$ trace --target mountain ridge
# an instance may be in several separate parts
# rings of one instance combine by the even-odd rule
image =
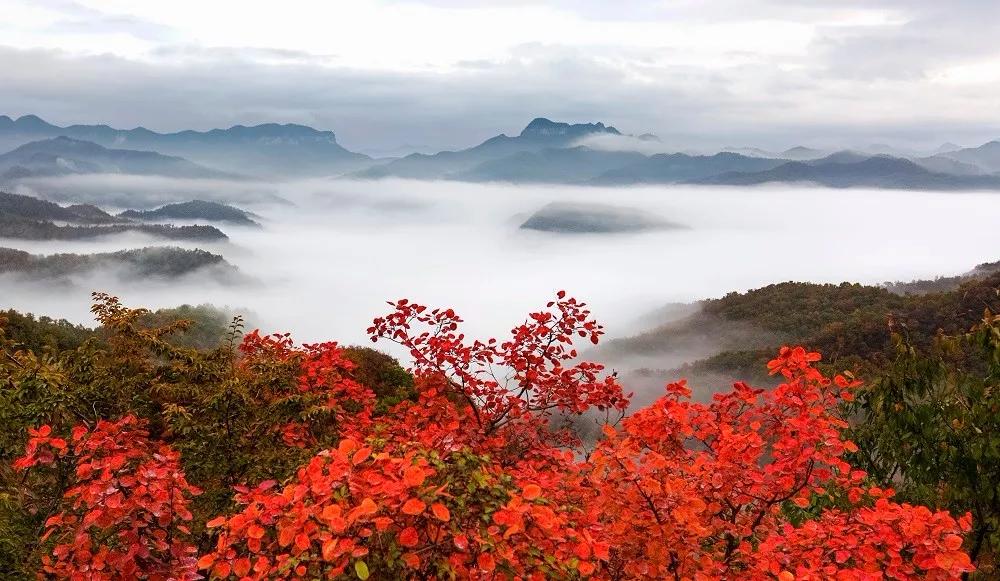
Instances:
[[[466,149],[426,154],[416,153],[359,171],[349,176],[364,179],[374,179],[392,177],[427,179],[450,179],[453,174],[473,171],[479,164],[522,153],[536,153],[544,149],[567,148],[574,142],[589,135],[600,134],[622,135],[617,129],[602,122],[573,124],[553,121],[543,117],[536,117],[526,125],[517,136],[497,135]]]
[[[12,149],[40,138],[66,137],[95,143],[104,146],[154,151],[166,155],[183,157],[195,162],[239,175],[249,168],[261,176],[324,175],[357,169],[372,161],[369,156],[347,150],[338,143],[334,132],[291,123],[265,123],[251,126],[237,124],[225,129],[216,128],[204,131],[190,130],[162,133],[140,126],[132,129],[117,129],[105,124],[56,126],[35,115],[25,115],[15,119],[0,115],[0,148]]]
[[[807,162],[796,161],[788,162],[767,170],[755,172],[745,172],[733,171],[692,180],[687,183],[706,185],[758,185],[768,183],[812,183],[823,186],[836,188],[865,187],[892,189],[922,189],[945,190],[980,189],[1000,189],[1000,176],[955,175],[934,172],[911,160],[884,155],[877,155],[862,159]]]
[[[798,145],[777,153],[754,147],[732,147],[708,154],[639,151],[620,146],[618,136],[639,141],[659,140],[651,134],[626,135],[604,121],[571,123],[536,116],[515,135],[500,133],[468,148],[377,159],[345,149],[336,142],[336,133],[294,123],[236,124],[226,129],[194,130],[160,133],[141,127],[122,131],[106,125],[72,125],[60,128],[33,114],[14,119],[3,114],[0,118],[0,142],[43,136],[47,138],[18,145],[19,163],[11,162],[13,151],[0,156],[0,177],[12,182],[39,175],[109,172],[166,175],[228,177],[238,174],[264,178],[338,177],[357,179],[393,178],[482,182],[580,184],[603,186],[687,183],[717,185],[750,185],[762,183],[812,183],[833,187],[948,190],[1000,188],[1000,140],[965,148],[948,144],[929,154],[878,145],[852,150],[829,151]],[[164,156],[158,164],[175,164],[170,168],[120,167],[107,157],[116,150]],[[70,144],[82,151],[84,142],[109,149],[75,157],[64,152]],[[31,154],[19,147],[55,148],[63,152],[41,151]],[[183,162],[205,166],[201,169],[182,167]],[[210,168],[219,168],[220,174],[210,174]]]
[[[162,175],[172,177],[197,178],[236,178],[235,174],[223,172],[194,163],[182,157],[165,155],[154,151],[109,148],[91,141],[81,140],[64,136],[50,138],[26,143],[0,156],[0,176],[9,179],[91,173],[126,173],[140,175]]]

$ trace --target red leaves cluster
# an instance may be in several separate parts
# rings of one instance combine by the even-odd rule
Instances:
[[[973,568],[968,554],[962,550],[963,535],[971,529],[971,518],[967,515],[957,522],[945,512],[933,513],[925,507],[891,502],[891,491],[869,490],[873,502],[848,510],[826,510],[817,518],[796,526],[786,523],[770,537],[765,539],[755,553],[753,575],[759,578],[769,578],[783,570],[793,572],[796,579],[834,579],[855,580],[878,578],[903,579],[956,579]]]
[[[955,539],[968,530],[968,521],[957,522],[948,514],[891,502],[891,491],[863,488],[864,473],[853,469],[841,456],[855,447],[839,433],[846,423],[836,415],[838,396],[858,384],[841,376],[829,381],[812,366],[820,354],[786,347],[768,367],[787,381],[773,390],[760,390],[738,383],[730,393],[716,394],[710,404],[693,403],[684,382],[670,385],[666,396],[625,420],[622,432],[610,431],[591,458],[594,485],[603,491],[603,517],[612,550],[612,568],[620,568],[625,577],[655,578],[838,579],[952,579],[972,567]],[[803,522],[795,525],[790,517],[798,511]]]
[[[80,425],[72,430],[71,446],[59,438],[53,438],[48,425],[32,431],[25,456],[17,460],[16,466],[23,469],[39,464],[54,464],[59,457],[72,461],[71,485],[65,492],[61,508],[48,518],[42,541],[54,542],[50,555],[43,557],[43,573],[48,576],[97,580],[152,579],[197,579],[196,553],[187,524],[192,520],[188,501],[200,492],[185,480],[178,453],[168,446],[151,441],[145,428],[145,421],[129,416],[115,422],[101,421],[92,431]]]
[[[346,438],[338,447],[316,456],[288,485],[277,489],[272,482],[244,492],[239,499],[245,509],[235,516],[211,521],[208,526],[220,529],[215,551],[201,558],[199,565],[217,577],[282,578],[329,578],[360,566],[377,568],[383,576],[414,577],[457,575],[461,577],[481,576],[501,567],[513,572],[548,574],[560,571],[558,564],[546,562],[530,550],[551,546],[566,535],[567,516],[546,505],[536,485],[526,486],[523,495],[492,472],[492,466],[483,466],[467,474],[480,485],[481,499],[474,495],[459,498],[453,493],[471,487],[469,482],[453,482],[449,467],[413,452],[401,456],[379,453]],[[573,535],[574,547],[582,543],[589,558],[590,549],[583,539]],[[505,492],[506,503],[490,496],[498,490]]]
[[[307,579],[344,575],[381,578],[810,579],[954,579],[973,568],[961,546],[970,521],[892,501],[892,491],[873,488],[842,457],[856,448],[840,434],[846,425],[836,408],[858,383],[844,377],[826,378],[813,367],[820,355],[786,347],[768,367],[786,381],[766,391],[739,383],[707,404],[693,402],[684,381],[669,385],[663,398],[626,418],[620,428],[610,424],[589,458],[565,447],[573,442],[555,421],[588,412],[624,413],[629,403],[619,384],[597,364],[575,362],[574,337],[597,341],[602,332],[583,304],[560,293],[548,310],[533,314],[505,340],[466,341],[457,314],[400,301],[369,330],[373,339],[387,338],[408,348],[414,360],[416,401],[405,400],[376,417],[372,392],[350,379],[351,366],[333,342],[296,348],[286,335],[249,335],[242,347],[241,374],[268,368],[268,361],[287,361],[297,366],[295,385],[276,385],[274,398],[306,398],[338,427],[339,444],[315,455],[286,482],[249,483],[237,491],[238,512],[209,520],[207,526],[214,536],[212,549],[196,560],[186,539],[187,499],[197,492],[185,482],[175,453],[148,440],[141,422],[131,418],[74,433],[72,449],[44,426],[33,433],[20,469],[74,455],[77,483],[65,494],[70,507],[50,519],[49,528],[60,542],[46,562],[46,574],[84,576],[119,565],[133,577],[190,579],[196,568],[212,578]],[[289,446],[312,446],[321,423],[301,420],[272,427]]]
[[[272,367],[274,362],[285,362],[296,366],[297,376],[293,385],[286,385],[276,381],[262,397],[268,403],[294,402],[296,407],[303,408],[299,418],[273,427],[286,445],[301,448],[313,447],[317,441],[317,432],[334,425],[349,430],[362,430],[370,421],[370,412],[375,402],[375,396],[369,388],[354,381],[350,376],[355,364],[344,356],[343,350],[334,341],[296,347],[288,334],[261,335],[256,329],[246,335],[240,346],[241,355],[240,372],[249,376]]]
[[[612,376],[600,377],[604,366],[589,362],[572,362],[578,355],[572,344],[575,336],[585,338],[596,344],[603,333],[602,327],[592,319],[586,305],[560,291],[556,300],[547,304],[548,310],[530,314],[525,322],[511,330],[511,337],[503,342],[495,339],[468,341],[459,330],[462,319],[451,309],[429,309],[404,299],[392,304],[394,311],[385,317],[376,318],[368,331],[373,341],[388,339],[408,349],[414,361],[413,371],[418,377],[439,376],[445,380],[449,390],[468,402],[484,435],[489,435],[510,426],[519,438],[531,437],[533,441],[551,440],[554,435],[567,435],[551,429],[550,419],[554,415],[579,415],[593,408],[603,412],[622,412],[627,408],[628,399]]]
[[[18,470],[23,470],[39,464],[49,465],[55,462],[57,458],[63,456],[67,451],[68,446],[65,439],[58,437],[52,436],[52,428],[48,425],[44,425],[36,429],[28,429],[29,437],[24,455],[13,462],[13,467]]]
[[[345,437],[336,448],[319,453],[282,488],[271,482],[241,492],[238,501],[244,506],[240,514],[208,523],[220,531],[214,551],[202,557],[199,565],[217,577],[282,578],[326,578],[362,567],[390,578],[487,577],[497,570],[535,575],[544,578],[597,569],[597,563],[584,562],[593,552],[588,531],[576,529],[583,508],[570,478],[559,478],[557,486],[543,497],[539,484],[521,483],[539,462],[505,466],[470,448],[457,415],[448,411],[456,406],[431,387],[426,387],[419,402],[399,404],[389,423],[376,425],[364,443]],[[565,468],[574,469],[573,454],[555,455]],[[556,465],[550,460],[544,478],[553,479]]]

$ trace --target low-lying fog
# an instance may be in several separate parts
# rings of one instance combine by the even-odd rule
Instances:
[[[22,191],[62,202],[92,201],[108,209],[140,207],[195,198],[227,201],[259,214],[263,229],[219,225],[231,238],[225,244],[179,243],[219,253],[257,282],[233,287],[202,281],[122,283],[113,277],[85,280],[79,289],[16,284],[3,279],[3,306],[89,323],[89,291],[104,290],[120,295],[128,304],[158,307],[206,303],[248,308],[266,330],[289,330],[300,340],[364,341],[369,320],[387,310],[384,301],[405,297],[427,304],[453,307],[466,318],[470,335],[503,335],[530,310],[544,305],[558,288],[587,301],[612,336],[625,335],[645,326],[644,316],[667,303],[700,299],[786,280],[883,282],[965,272],[979,262],[1000,259],[1000,195],[794,188],[721,189],[698,187],[647,187],[631,189],[579,187],[483,185],[449,182],[319,180],[284,183],[170,181],[156,178],[94,176],[35,182]],[[519,230],[527,215],[553,201],[597,202],[635,208],[689,228],[631,234],[560,234]],[[83,242],[30,242],[0,239],[0,245],[36,252],[101,252],[165,243],[132,234]]]

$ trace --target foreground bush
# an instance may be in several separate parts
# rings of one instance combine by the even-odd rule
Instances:
[[[982,578],[1000,577],[995,554],[1000,541],[1000,317],[986,309],[980,323],[967,333],[954,336],[938,335],[927,348],[919,348],[907,337],[895,334],[896,358],[876,379],[858,391],[858,396],[848,409],[860,419],[852,427],[851,433],[862,449],[856,454],[857,462],[876,478],[894,481],[902,496],[913,502],[956,511],[970,511],[973,517],[969,548],[970,557],[981,564]]]
[[[857,447],[841,434],[847,424],[837,413],[839,401],[852,398],[859,382],[842,377],[826,378],[813,367],[820,355],[786,347],[768,367],[785,382],[766,391],[739,383],[707,404],[692,402],[685,383],[670,384],[663,398],[623,419],[629,399],[615,379],[595,363],[577,362],[574,337],[597,343],[603,331],[583,304],[561,293],[545,310],[532,314],[504,340],[468,341],[456,313],[400,301],[369,329],[373,341],[390,340],[404,347],[413,359],[413,383],[398,395],[357,381],[353,363],[335,343],[297,347],[285,336],[248,335],[239,347],[207,353],[170,347],[162,333],[135,326],[140,316],[104,296],[96,309],[106,327],[118,330],[113,353],[89,354],[90,369],[48,362],[52,385],[73,397],[37,396],[38,364],[26,353],[10,354],[8,390],[19,390],[12,417],[41,419],[3,486],[22,510],[44,524],[42,538],[26,543],[20,554],[47,574],[91,579],[242,578],[256,579],[373,578],[818,579],[954,579],[975,569],[962,547],[972,519],[894,501],[892,490],[877,487],[843,458]],[[117,413],[103,421],[78,420],[92,382],[114,384],[102,406]],[[571,428],[585,418],[603,424],[603,439],[585,446]],[[98,453],[93,444],[112,433],[124,434]],[[107,566],[129,559],[130,569]]]

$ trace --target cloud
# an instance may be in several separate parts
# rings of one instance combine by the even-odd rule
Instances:
[[[618,135],[603,133],[589,135],[577,141],[574,145],[605,151],[631,151],[651,155],[663,153],[673,153],[684,149],[688,144],[669,143],[656,139],[642,139],[633,135]]]
[[[784,0],[616,3],[613,11],[606,2],[460,2],[451,0],[309,4],[296,0],[264,6],[218,2],[132,3],[115,0],[45,1],[0,0],[10,15],[0,26],[0,64],[5,72],[0,114],[34,113],[58,123],[106,123],[123,127],[143,125],[160,130],[198,129],[270,121],[304,123],[336,131],[342,143],[354,149],[393,151],[404,142],[426,149],[470,146],[499,132],[516,133],[535,115],[570,121],[604,121],[630,133],[656,132],[666,142],[694,148],[746,144],[778,149],[801,143],[830,148],[874,141],[911,146],[937,145],[943,139],[973,145],[1000,135],[992,97],[1000,88],[1000,49],[992,41],[1000,31],[1000,6],[975,0],[946,3],[892,0],[800,3]]]
[[[311,180],[260,184],[211,182],[130,176],[75,176],[36,182],[34,191],[43,196],[115,206],[123,202],[116,192],[129,191],[145,204],[154,191],[180,199],[200,191],[242,205],[251,188],[274,193],[294,204],[255,204],[262,229],[219,225],[231,239],[223,243],[170,242],[186,248],[200,247],[223,256],[254,282],[250,287],[206,281],[121,280],[100,274],[84,278],[73,288],[16,284],[1,279],[6,307],[89,322],[89,291],[102,290],[119,294],[127,304],[157,308],[206,302],[250,308],[266,331],[291,331],[299,341],[334,340],[363,344],[371,319],[386,312],[385,301],[406,297],[429,305],[453,307],[469,322],[465,328],[471,337],[502,336],[561,288],[589,303],[612,337],[622,337],[662,322],[665,313],[650,313],[668,302],[687,302],[787,280],[823,282],[905,280],[966,271],[970,266],[996,257],[988,254],[1000,244],[1000,229],[967,227],[969,215],[989,224],[1000,220],[1000,206],[991,192],[962,194],[776,187],[758,187],[751,196],[739,188],[689,187],[608,188],[568,186],[520,186],[448,182]],[[551,202],[600,204],[612,199],[618,205],[691,227],[687,229],[615,235],[564,235],[518,229],[530,214]],[[42,254],[108,252],[151,245],[154,241],[135,233],[121,236],[77,241],[0,240],[0,245]],[[670,367],[712,351],[712,343],[693,344],[694,350],[675,351],[629,365]],[[910,226],[885,236],[885,215]],[[611,363],[625,372],[625,361],[612,359]]]
[[[883,2],[900,9],[899,14],[886,22],[870,26],[822,27],[813,43],[813,51],[828,75],[867,81],[882,79],[926,79],[942,69],[991,57],[1000,57],[1000,51],[994,41],[1000,33],[1000,3],[973,0],[960,2]]]

